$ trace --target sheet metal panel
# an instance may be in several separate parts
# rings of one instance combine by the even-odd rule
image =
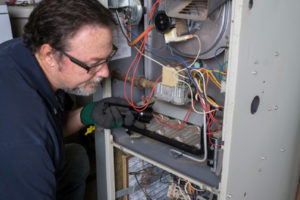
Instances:
[[[230,42],[229,65],[227,90],[225,102],[224,131],[225,140],[223,170],[221,185],[221,199],[239,200],[243,199],[252,200],[283,200],[295,199],[296,187],[298,181],[299,157],[299,142],[300,114],[299,110],[300,93],[298,89],[299,80],[298,76],[300,72],[299,63],[300,42],[299,37],[300,33],[299,20],[300,1],[292,0],[282,1],[278,0],[250,1],[237,0],[233,2],[232,25]],[[250,114],[250,106],[254,96],[259,96],[260,102],[256,114]]]

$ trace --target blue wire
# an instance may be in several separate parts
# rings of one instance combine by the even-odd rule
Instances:
[[[188,67],[187,63],[185,61],[182,57],[175,55],[174,54],[172,48],[168,45],[166,44],[162,46],[163,47],[157,48],[160,50],[165,47],[166,47],[170,50],[171,54],[173,57],[166,56],[162,56],[155,53],[151,50],[149,51],[153,54],[158,57],[174,60],[182,62],[187,70],[187,72],[189,79],[193,84],[195,87],[200,93],[202,95],[200,91],[200,87],[199,89],[198,86],[194,81],[191,75],[190,70]],[[123,25],[127,31],[128,31],[134,36],[136,36],[136,34],[135,34],[125,26]],[[147,48],[149,46],[150,49],[154,49],[156,48],[152,48],[149,44],[146,44]]]
[[[221,67],[222,65],[219,61],[217,57],[217,53],[220,49],[224,49],[226,47],[220,47],[218,48],[217,48],[214,54],[214,57],[218,65]]]

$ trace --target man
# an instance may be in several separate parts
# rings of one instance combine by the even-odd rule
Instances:
[[[73,145],[64,147],[63,140],[63,134],[68,135],[77,131],[86,125],[95,123],[105,128],[110,128],[133,123],[133,117],[128,109],[122,110],[122,115],[119,107],[107,106],[106,103],[113,102],[122,103],[120,99],[105,99],[98,102],[89,104],[83,108],[71,110],[65,106],[67,100],[65,92],[78,95],[89,95],[93,93],[101,79],[110,76],[107,64],[115,53],[116,49],[112,43],[112,34],[111,25],[113,21],[111,13],[107,10],[96,0],[43,0],[32,12],[24,29],[24,37],[8,41],[0,45],[0,156],[1,160],[0,171],[0,199],[27,199],[31,200],[54,199],[84,199],[85,181],[89,171],[89,164],[86,153],[81,146]]]

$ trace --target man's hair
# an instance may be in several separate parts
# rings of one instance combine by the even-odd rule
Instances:
[[[111,27],[111,25],[115,23],[111,12],[100,4],[97,0],[42,0],[32,12],[24,29],[23,39],[26,45],[32,53],[36,53],[43,44],[48,44],[57,51],[66,51],[68,47],[68,39],[75,35],[80,28],[85,25],[96,25],[102,27]]]

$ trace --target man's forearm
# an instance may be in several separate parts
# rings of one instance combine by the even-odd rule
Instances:
[[[81,121],[80,117],[80,113],[82,109],[82,107],[77,109],[65,112],[64,123],[64,136],[67,136],[77,132],[78,131],[82,128],[84,127],[84,126]]]

